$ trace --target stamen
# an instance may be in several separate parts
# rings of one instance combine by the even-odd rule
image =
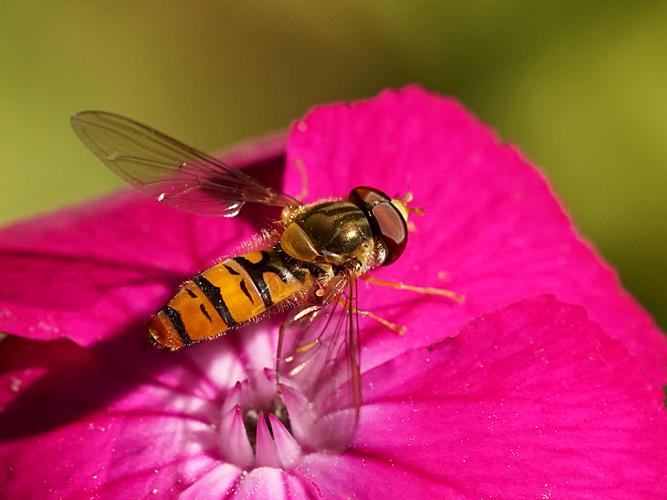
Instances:
[[[311,442],[319,437],[311,435],[311,429],[313,429],[316,420],[312,406],[305,395],[289,386],[281,384],[280,391],[290,416],[291,434],[301,443],[306,443],[313,447]]]
[[[284,468],[291,466],[301,454],[301,448],[290,432],[289,432],[278,418],[272,414],[270,414],[269,419],[273,432],[273,436],[276,447],[276,454],[281,466]]]
[[[219,429],[220,448],[223,459],[244,470],[260,467],[290,468],[306,450],[334,452],[341,451],[351,442],[356,425],[357,414],[336,379],[319,381],[316,387],[309,386],[307,378],[296,378],[285,375],[285,381],[276,387],[276,374],[271,369],[248,372],[248,378],[230,388],[222,407]]]
[[[229,392],[221,408],[221,415],[225,415],[231,411],[235,406],[240,405],[240,400],[241,384],[238,380],[234,386]]]
[[[220,427],[221,436],[225,436],[221,444],[223,454],[228,460],[242,468],[247,468],[252,466],[254,461],[254,454],[246,432],[242,417],[241,407],[237,404],[230,412],[223,416]]]
[[[256,372],[251,372],[246,380],[239,382],[230,390],[222,407],[220,427],[221,450],[225,459],[243,469],[262,466],[273,467],[285,467],[291,465],[301,453],[301,447],[291,434],[291,421],[281,395],[277,393],[275,375],[273,371],[266,369]],[[303,428],[308,429],[308,424]]]
[[[257,438],[255,452],[255,466],[280,467],[280,462],[277,455],[276,444],[272,437],[265,418],[264,414],[260,411],[257,422],[256,434]]]

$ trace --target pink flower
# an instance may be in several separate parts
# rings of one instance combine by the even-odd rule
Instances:
[[[500,145],[495,137],[454,102],[412,87],[352,105],[338,104],[318,108],[292,127],[286,147],[285,192],[299,192],[298,160],[309,173],[310,199],[345,195],[353,186],[369,184],[392,194],[413,191],[416,204],[427,209],[399,262],[376,273],[379,277],[430,286],[444,285],[466,295],[466,305],[361,285],[361,305],[409,328],[404,338],[364,323],[362,349],[364,401],[357,435],[349,449],[334,453],[322,450],[317,439],[337,430],[335,422],[314,432],[306,415],[290,412],[290,430],[271,411],[276,323],[267,321],[179,353],[155,352],[142,344],[148,319],[183,281],[252,233],[269,212],[251,209],[234,221],[200,217],[172,210],[134,193],[122,194],[0,230],[0,330],[14,335],[0,345],[0,489],[6,497],[140,497],[150,495],[191,498],[237,497],[498,497],[659,497],[667,486],[667,420],[660,387],[666,382],[667,344],[647,314],[622,290],[615,275],[577,235],[542,177],[511,147]],[[232,152],[227,161],[250,167],[262,180],[272,179],[283,158],[281,141]],[[258,417],[254,450],[241,419]],[[303,396],[286,381],[286,403]]]

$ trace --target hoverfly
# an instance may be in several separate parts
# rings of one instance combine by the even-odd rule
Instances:
[[[358,315],[370,316],[390,328],[400,332],[401,328],[380,317],[357,308],[357,281],[373,268],[391,264],[401,256],[407,244],[409,212],[419,210],[408,207],[408,199],[393,199],[378,189],[362,186],[352,189],[347,199],[331,199],[305,204],[293,197],[263,185],[249,175],[145,125],[113,113],[86,111],[72,116],[73,129],[86,147],[112,171],[140,191],[168,205],[196,213],[226,217],[236,216],[247,202],[283,208],[275,229],[266,232],[259,248],[223,260],[186,281],[167,304],[153,316],[148,327],[149,340],[156,346],[176,350],[204,340],[218,337],[259,317],[278,306],[292,308],[279,332],[276,373],[292,380],[307,380],[306,398],[311,402],[317,400],[328,414],[347,412],[345,430],[325,445],[344,446],[354,432],[361,402],[359,328]],[[377,284],[460,299],[458,295],[447,290],[416,287],[374,279]]]

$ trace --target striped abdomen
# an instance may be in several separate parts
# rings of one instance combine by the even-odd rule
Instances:
[[[196,342],[221,335],[228,329],[254,318],[276,304],[312,286],[312,276],[308,273],[300,273],[298,278],[294,275],[272,248],[227,259],[185,282],[179,291],[152,319],[149,329],[150,338],[156,343],[174,350],[178,349]]]

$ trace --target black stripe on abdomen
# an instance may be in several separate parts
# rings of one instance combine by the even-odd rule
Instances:
[[[220,288],[214,286],[211,282],[201,275],[197,275],[191,279],[200,289],[212,304],[218,314],[228,327],[233,327],[237,324],[232,315],[222,296]]]
[[[290,271],[284,266],[280,260],[274,258],[272,254],[266,251],[261,251],[262,258],[259,262],[254,263],[242,256],[233,258],[233,260],[241,266],[248,274],[256,288],[264,304],[267,309],[274,304],[269,288],[263,276],[265,272],[270,272],[277,275],[283,283],[287,283],[291,277]]]
[[[205,306],[203,305],[205,304],[200,304],[200,310],[209,322],[212,322],[212,319]]]
[[[254,302],[253,298],[248,289],[246,284],[245,279],[242,279],[240,283],[240,287],[242,291],[246,296],[253,305],[255,303]]]
[[[177,332],[182,342],[186,346],[191,345],[193,342],[188,333],[182,320],[180,313],[176,310],[170,307],[166,306],[162,310],[165,314]]]

